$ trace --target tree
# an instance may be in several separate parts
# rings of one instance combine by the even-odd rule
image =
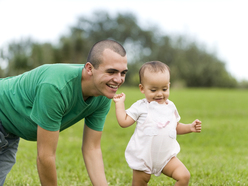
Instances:
[[[5,52],[2,50],[1,49],[2,58],[7,61],[8,61],[8,65],[6,71],[6,76],[11,76],[19,74],[24,72],[33,68],[32,65],[32,64],[29,59],[29,54],[31,53],[32,47],[32,41],[29,39],[25,39],[27,40],[22,40],[19,42],[13,42],[9,44],[7,52]]]
[[[49,43],[35,43],[30,40],[23,40],[11,43],[8,48],[8,52],[3,55],[5,60],[9,62],[7,70],[7,75],[15,75],[45,63],[86,63],[88,53],[93,44],[100,40],[107,39],[113,39],[123,44],[127,51],[129,71],[126,78],[126,85],[136,85],[139,83],[138,72],[141,65],[148,61],[158,60],[163,62],[170,66],[171,72],[171,82],[184,82],[185,85],[191,87],[237,87],[237,82],[226,70],[224,62],[220,61],[215,55],[208,52],[201,46],[195,42],[184,36],[172,36],[164,35],[160,29],[155,25],[150,25],[150,27],[143,28],[139,25],[136,16],[129,12],[116,14],[115,16],[110,16],[106,11],[97,11],[89,17],[82,16],[74,26],[70,28],[70,33],[61,37],[57,45],[53,45]]]

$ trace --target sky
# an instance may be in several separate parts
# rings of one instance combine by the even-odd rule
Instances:
[[[221,61],[225,62],[227,71],[238,80],[248,80],[248,74],[247,70],[248,64],[248,26],[247,22],[248,14],[247,8],[248,4],[247,0],[124,0],[35,0],[0,0],[0,48],[5,48],[11,41],[20,39],[30,37],[39,42],[55,42],[69,31],[70,26],[72,26],[77,22],[78,18],[84,16],[89,17],[97,10],[105,10],[111,15],[118,13],[122,13],[131,12],[136,16],[141,26],[155,25],[163,31],[167,35],[184,35],[204,46],[208,52],[214,53]],[[5,64],[0,59],[0,65]]]

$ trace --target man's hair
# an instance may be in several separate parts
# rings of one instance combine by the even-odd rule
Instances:
[[[149,61],[151,62],[147,62],[142,65],[139,71],[139,75],[140,83],[142,83],[142,79],[144,76],[145,71],[147,68],[150,72],[154,73],[159,72],[163,72],[168,71],[170,75],[170,70],[169,66],[164,63],[163,63],[159,61]]]
[[[126,52],[123,46],[117,42],[112,40],[103,40],[94,44],[90,51],[88,55],[87,62],[90,62],[93,66],[93,67],[97,69],[102,62],[102,56],[103,52],[105,49],[109,49],[117,53],[123,57],[126,55]]]

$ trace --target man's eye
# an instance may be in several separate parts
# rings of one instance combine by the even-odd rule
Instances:
[[[126,75],[126,72],[122,72],[121,75],[124,76]]]

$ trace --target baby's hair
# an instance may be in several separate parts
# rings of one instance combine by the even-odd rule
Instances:
[[[159,61],[149,61],[151,62],[147,62],[142,65],[139,71],[139,75],[140,83],[142,83],[142,78],[144,77],[144,73],[147,68],[150,72],[163,72],[168,71],[170,75],[170,70],[169,66],[164,63],[163,63]]]

